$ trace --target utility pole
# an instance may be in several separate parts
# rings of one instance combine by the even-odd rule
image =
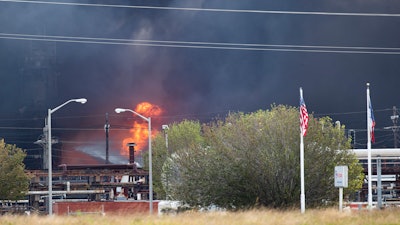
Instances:
[[[165,143],[167,151],[168,155],[169,154],[168,141],[168,134],[169,126],[167,125],[162,125],[162,129],[164,132],[165,139]]]
[[[108,164],[109,164],[109,129],[110,127],[108,119],[108,113],[106,113],[106,121],[104,129],[105,129],[106,137],[106,158],[105,163]]]
[[[170,154],[168,146],[168,134],[169,126],[167,125],[162,125],[162,129],[164,133],[165,139],[165,144],[168,158],[170,155]],[[166,200],[169,200],[169,175],[170,174],[166,173]]]
[[[399,116],[397,113],[397,109],[396,106],[393,106],[393,115],[389,117],[392,121],[394,126],[384,127],[385,130],[390,129],[392,129],[394,137],[394,148],[397,148],[398,146],[398,141],[397,132],[399,127],[397,125],[398,120]]]
[[[397,128],[397,123],[399,116],[398,114],[397,116],[397,110],[396,106],[393,106],[393,115],[390,117],[393,123],[392,129],[394,136],[394,148],[397,148],[398,144],[397,134],[398,126]]]
[[[48,128],[47,117],[45,120],[45,125],[43,129],[43,135],[40,135],[40,136],[39,140],[35,141],[34,144],[38,144],[39,145],[43,148],[42,163],[42,170],[48,169],[48,161],[49,157],[48,146]],[[52,144],[56,144],[58,143],[58,139],[57,139],[53,137],[51,139]]]

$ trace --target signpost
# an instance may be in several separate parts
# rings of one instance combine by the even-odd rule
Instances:
[[[343,207],[343,188],[347,188],[348,186],[348,167],[346,166],[337,166],[335,167],[334,176],[334,181],[335,187],[338,187],[339,189],[339,211],[342,211]]]

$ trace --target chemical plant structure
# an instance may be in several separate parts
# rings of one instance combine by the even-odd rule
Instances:
[[[129,164],[108,164],[72,165],[62,164],[53,168],[52,185],[53,207],[55,215],[72,215],[78,212],[81,214],[90,213],[96,213],[100,214],[111,213],[148,213],[149,209],[149,176],[148,171],[143,169],[135,160],[134,153],[134,145],[128,145],[130,150]],[[9,213],[27,213],[48,214],[48,169],[44,170],[25,170],[31,178],[29,189],[26,200],[16,201],[18,202],[4,201],[0,203],[0,214]],[[153,207],[157,209],[158,201],[154,201]]]

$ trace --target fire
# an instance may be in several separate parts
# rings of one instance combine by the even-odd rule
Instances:
[[[144,147],[148,146],[148,134],[149,136],[148,127],[148,122],[141,118],[137,118],[133,123],[132,127],[129,131],[130,135],[129,137],[123,139],[122,144],[122,150],[121,154],[128,155],[128,151],[127,143],[136,143],[135,151],[140,151],[144,149]],[[135,107],[134,111],[146,117],[150,117],[162,115],[163,111],[160,107],[154,104],[147,102],[142,102]],[[152,137],[155,136],[156,132],[152,130]]]

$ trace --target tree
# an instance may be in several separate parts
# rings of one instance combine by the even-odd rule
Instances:
[[[298,206],[300,194],[299,123],[299,113],[298,108],[280,105],[274,106],[269,110],[260,110],[249,114],[239,113],[230,114],[223,120],[219,120],[207,125],[203,125],[201,134],[204,140],[202,145],[187,145],[175,151],[169,169],[174,171],[175,179],[170,181],[173,188],[174,197],[192,205],[199,206],[216,205],[230,209],[249,208],[259,205],[277,208]],[[344,134],[344,126],[335,127],[330,118],[326,117],[318,119],[310,115],[309,129],[305,141],[305,164],[306,202],[308,206],[320,206],[324,200],[333,200],[337,198],[337,189],[333,187],[334,167],[338,165],[349,165],[349,192],[361,187],[362,181],[362,169],[354,155],[347,151],[338,151],[342,149],[350,149],[350,143]]]
[[[29,178],[24,171],[25,166],[23,163],[23,159],[25,158],[26,154],[22,149],[18,148],[14,145],[6,144],[4,140],[0,140],[0,199],[5,200],[15,200],[22,199],[26,194],[29,188]]]
[[[198,145],[203,145],[203,138],[201,135],[201,124],[197,121],[184,120],[182,122],[169,125],[168,136],[168,149],[166,148],[166,144],[164,134],[160,133],[154,138],[152,152],[153,150],[153,179],[154,189],[159,199],[166,199],[168,190],[172,190],[171,188],[172,180],[178,176],[174,173],[178,172],[172,168],[174,168],[172,157],[176,157],[176,152],[182,152],[188,149],[191,149]],[[168,197],[170,200],[173,196],[170,195],[173,193],[168,193]]]
[[[305,170],[306,174],[305,179],[307,189],[306,194],[312,198],[307,198],[307,200],[309,205],[318,205],[323,201],[337,199],[337,188],[334,188],[334,167],[340,165],[347,165],[349,168],[349,187],[344,190],[348,193],[351,193],[361,188],[364,176],[362,166],[358,163],[358,159],[354,155],[347,151],[337,151],[339,150],[350,149],[350,139],[345,138],[344,130],[344,126],[334,125],[331,118],[327,117],[324,117],[317,120],[310,120],[310,129],[305,139],[306,146],[305,147]],[[315,162],[324,163],[324,166],[315,167]]]

